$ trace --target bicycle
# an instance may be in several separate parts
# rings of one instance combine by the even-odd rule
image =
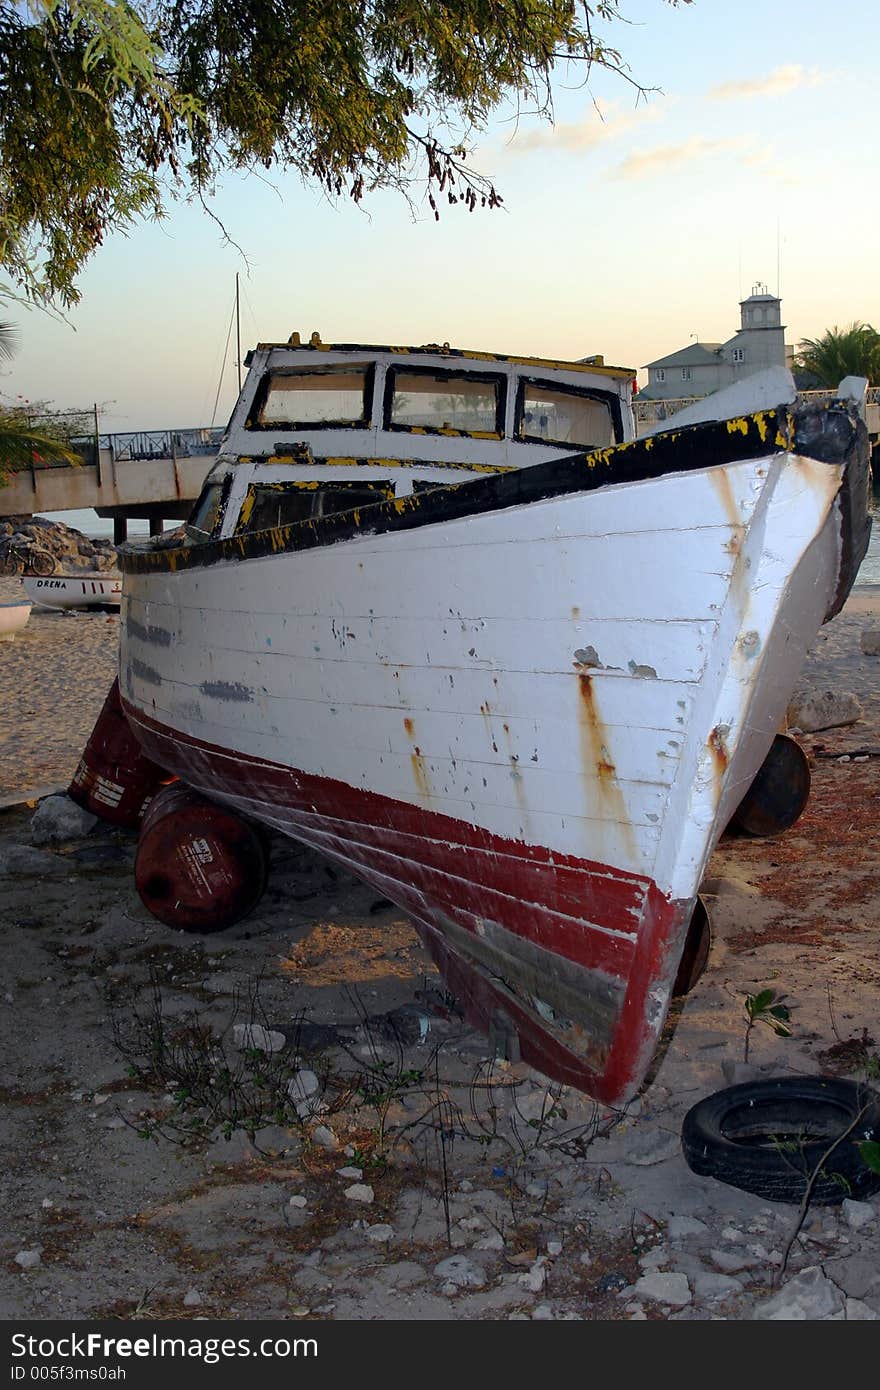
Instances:
[[[48,577],[57,572],[57,558],[48,550],[33,542],[28,542],[9,540],[6,545],[5,562],[6,572],[13,575],[34,575],[40,577]]]

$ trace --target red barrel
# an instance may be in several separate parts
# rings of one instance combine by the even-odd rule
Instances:
[[[161,785],[170,780],[168,773],[144,756],[122,708],[117,677],[111,687],[68,790],[69,796],[92,813],[114,824],[134,828],[140,823],[146,804]]]
[[[142,902],[152,914],[167,925],[188,931],[207,933],[219,931],[246,916],[258,904],[267,884],[268,860],[266,841],[261,830],[227,808],[210,801],[178,782],[159,791],[151,801],[143,821],[135,862],[135,883]]]

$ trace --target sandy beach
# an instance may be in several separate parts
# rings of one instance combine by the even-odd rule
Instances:
[[[693,992],[673,1008],[660,1053],[642,1096],[620,1113],[553,1086],[524,1065],[492,1061],[485,1040],[464,1024],[402,914],[363,885],[296,844],[274,844],[271,885],[255,916],[222,934],[201,938],[171,931],[149,917],[133,889],[134,836],[101,825],[71,843],[34,845],[31,806],[12,806],[0,815],[0,866],[5,928],[0,980],[2,1167],[0,1212],[0,1316],[349,1319],[716,1319],[880,1317],[880,1199],[811,1209],[779,1276],[796,1209],[692,1173],[680,1153],[681,1119],[696,1100],[726,1085],[745,1052],[745,996],[773,988],[792,1010],[790,1039],[757,1025],[750,1034],[750,1075],[832,1074],[860,1077],[877,1053],[880,952],[877,821],[880,798],[880,657],[862,655],[859,634],[880,621],[880,588],[864,587],[815,641],[801,683],[856,693],[863,708],[858,723],[804,736],[814,778],[810,804],[794,829],[773,840],[724,837],[703,886],[714,929],[709,965]],[[35,611],[15,642],[0,645],[0,794],[13,800],[33,787],[68,783],[115,672],[117,616]],[[219,1037],[238,1081],[226,1101],[194,1079],[208,1039]],[[234,1034],[235,1024],[260,1025],[276,1036]],[[16,597],[19,581],[2,579],[0,602]],[[262,1059],[254,1038],[279,1049]]]

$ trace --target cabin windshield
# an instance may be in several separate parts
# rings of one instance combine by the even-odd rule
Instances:
[[[503,419],[502,379],[442,372],[394,370],[391,374],[391,388],[386,405],[387,423],[391,429],[408,430],[450,431],[463,434],[501,434]]]
[[[614,422],[608,402],[594,396],[527,383],[523,389],[518,424],[519,437],[527,441],[568,445],[574,448],[602,448],[615,444]]]
[[[221,517],[224,491],[223,483],[206,483],[186,523],[186,533],[190,540],[201,542],[208,540],[215,530]]]
[[[286,369],[268,373],[258,390],[248,427],[253,429],[364,426],[369,422],[368,389],[372,373],[368,367],[332,366],[294,370]]]
[[[388,481],[314,483],[297,481],[282,483],[258,483],[250,486],[240,512],[236,533],[248,533],[288,526],[295,523],[354,509],[394,497],[394,484]]]

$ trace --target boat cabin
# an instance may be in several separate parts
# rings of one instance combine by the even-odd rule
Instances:
[[[296,334],[287,345],[260,344],[247,358],[250,371],[220,446],[220,454],[186,526],[191,544],[280,527],[495,473],[510,471],[573,453],[608,447],[634,438],[631,403],[633,370],[606,366],[601,358],[564,362],[476,353],[436,345],[414,348],[324,345],[315,334],[310,344],[300,344]]]

